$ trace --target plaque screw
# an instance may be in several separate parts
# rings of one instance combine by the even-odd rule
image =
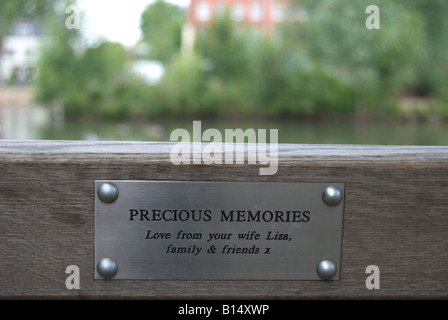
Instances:
[[[111,183],[103,183],[98,189],[97,193],[100,200],[104,203],[112,203],[118,198],[119,192],[117,186]]]
[[[118,269],[118,267],[117,263],[113,260],[108,258],[103,258],[97,265],[97,270],[100,276],[104,278],[109,279],[114,277]]]
[[[322,199],[325,204],[329,206],[335,206],[339,204],[342,200],[343,196],[342,192],[339,188],[332,186],[328,186],[324,191],[322,195]]]
[[[336,275],[337,269],[337,268],[334,262],[330,260],[323,260],[318,264],[317,268],[317,272],[320,278],[324,280],[330,280]]]

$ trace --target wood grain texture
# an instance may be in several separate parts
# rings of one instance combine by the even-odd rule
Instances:
[[[173,165],[168,156],[173,144],[165,143],[84,142],[0,141],[0,298],[112,298],[293,298],[448,298],[448,147],[365,146],[315,145],[279,145],[279,171],[274,176],[260,176],[258,165]],[[126,280],[112,281],[94,280],[94,180],[135,180],[326,182],[344,182],[346,186],[341,271],[341,281],[134,281]],[[81,273],[81,290],[66,290],[66,267],[70,265],[79,265]],[[365,270],[368,265],[377,265],[381,270],[379,290],[367,290],[365,286],[366,275]]]

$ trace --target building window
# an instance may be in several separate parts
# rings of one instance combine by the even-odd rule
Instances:
[[[308,19],[308,15],[306,10],[302,8],[300,9],[299,9],[296,15],[296,20],[299,22],[306,22]]]
[[[12,56],[14,55],[14,51],[9,49],[5,49],[2,51],[0,51],[0,55],[8,56],[8,55]]]
[[[22,36],[26,36],[32,33],[31,32],[30,24],[25,22],[20,22],[22,23],[17,23],[15,33],[15,35]]]
[[[276,22],[282,22],[284,19],[284,8],[282,3],[276,2],[275,1],[274,6],[271,15],[271,19]]]
[[[244,18],[244,7],[242,2],[236,2],[233,6],[231,14],[231,16],[234,21],[242,21]]]
[[[250,13],[250,17],[252,21],[258,22],[262,20],[263,16],[263,10],[262,5],[260,1],[253,1],[251,5]]]
[[[225,15],[226,11],[226,6],[224,2],[221,1],[217,4],[216,9],[216,15],[219,17],[223,17]]]
[[[32,21],[22,20],[24,21],[19,21],[15,23],[9,34],[9,35],[20,36],[28,36],[39,35],[40,33],[40,29],[38,23]]]
[[[208,3],[204,1],[202,1],[198,3],[195,14],[197,19],[198,20],[203,22],[208,21],[211,19],[211,13],[210,8]]]

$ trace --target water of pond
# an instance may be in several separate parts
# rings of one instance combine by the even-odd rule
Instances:
[[[448,145],[448,124],[439,125],[429,124],[391,124],[387,125],[375,124],[361,125],[333,123],[304,123],[292,121],[265,121],[261,122],[234,121],[230,122],[212,121],[201,121],[201,133],[210,128],[215,128],[219,130],[224,141],[226,129],[278,129],[278,139],[280,143],[331,144],[370,144],[393,145]],[[61,127],[57,128],[46,127],[41,129],[38,139],[54,140],[58,139],[67,140],[94,140],[147,141],[170,141],[170,133],[177,128],[185,128],[192,136],[193,126],[193,121],[171,121],[167,120],[144,123],[106,123],[70,122]],[[269,139],[271,131],[266,131]]]
[[[205,120],[201,121],[201,132],[209,128],[217,128],[224,137],[225,129],[278,129],[278,138],[280,143],[331,144],[368,144],[391,145],[448,145],[448,123],[433,124],[429,123],[414,123],[390,124],[384,123],[366,124],[344,123],[337,121],[316,123],[304,122],[297,120],[269,121],[247,120],[236,121]],[[177,128],[183,128],[192,133],[193,129],[193,120],[171,119],[147,121],[129,122],[66,120],[52,120],[44,109],[34,108],[23,108],[19,110],[7,110],[3,108],[0,112],[0,138],[5,139],[73,140],[161,141],[170,141],[170,133]]]

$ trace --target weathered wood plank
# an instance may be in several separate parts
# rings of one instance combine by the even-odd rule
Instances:
[[[448,147],[372,146],[306,145],[279,145],[279,170],[274,176],[259,176],[259,166],[251,165],[172,165],[168,155],[173,144],[166,143],[82,142],[0,141],[0,297],[24,297],[93,298],[106,297],[161,298],[374,298],[448,298]],[[94,179],[227,181],[344,182],[346,186],[341,273],[341,281],[110,281],[94,280]],[[81,269],[81,290],[67,290],[65,286],[65,267],[75,264]],[[367,290],[365,286],[367,265],[377,265],[381,272],[380,290]]]

